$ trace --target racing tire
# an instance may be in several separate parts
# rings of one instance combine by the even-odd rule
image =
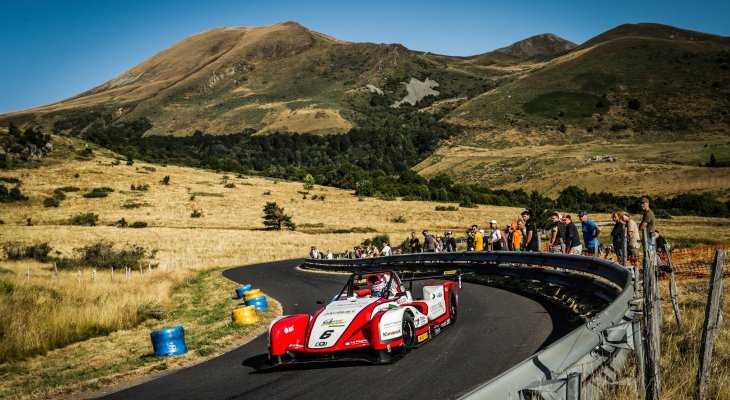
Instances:
[[[409,348],[413,347],[416,342],[416,333],[415,326],[413,318],[409,313],[405,313],[403,318],[402,325],[402,335],[403,343],[404,347]]]
[[[452,291],[449,298],[449,310],[451,322],[451,325],[454,325],[457,319],[458,313],[458,307],[455,294]]]

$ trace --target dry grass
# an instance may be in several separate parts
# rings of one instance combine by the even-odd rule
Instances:
[[[704,320],[705,307],[709,280],[678,281],[680,311],[685,327],[680,330],[676,325],[668,292],[668,281],[662,281],[660,285],[662,296],[662,305],[664,325],[661,340],[661,399],[666,400],[681,400],[695,398],[696,382],[696,374],[698,369],[701,332]],[[730,329],[727,324],[721,324],[715,343],[711,377],[709,384],[708,399],[730,399]],[[618,386],[616,390],[605,398],[609,400],[637,399],[644,398],[636,391],[635,367],[631,366],[624,374],[624,385]],[[730,297],[726,295],[723,300],[723,317],[726,321],[730,310]],[[726,294],[730,288],[730,282],[725,280],[723,289]]]

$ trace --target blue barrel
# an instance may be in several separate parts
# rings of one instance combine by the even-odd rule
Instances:
[[[184,335],[184,331],[182,326],[176,326],[174,327],[153,331],[150,335],[154,351],[157,356],[174,356],[183,354],[187,352]]]
[[[254,306],[256,310],[266,310],[268,307],[267,301],[265,296],[261,296],[259,297],[253,298],[246,301],[246,305],[249,306]]]
[[[245,284],[247,285],[243,285],[235,289],[237,296],[238,299],[242,299],[244,295],[244,293],[251,290],[252,288],[253,287],[249,284]]]

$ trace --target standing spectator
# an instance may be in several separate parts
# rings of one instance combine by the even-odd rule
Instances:
[[[387,242],[383,242],[383,246],[380,252],[380,255],[383,256],[391,256],[392,254],[392,250],[390,246],[389,246]]]
[[[563,214],[563,222],[565,225],[565,237],[564,241],[565,245],[565,253],[567,254],[582,255],[582,246],[576,225],[572,221],[572,217],[568,214]]]
[[[563,242],[565,234],[565,225],[561,221],[559,213],[555,212],[550,217],[552,224],[550,228],[550,239],[548,245],[549,251],[552,253],[564,253],[564,246]]]
[[[483,230],[479,230],[477,225],[473,225],[472,228],[475,232],[474,234],[475,242],[475,246],[474,250],[477,251],[483,251],[484,249],[484,232]]]
[[[525,251],[530,251],[535,252],[540,251],[538,243],[537,230],[532,214],[529,210],[526,210],[521,213],[522,218],[525,223],[526,236],[525,237],[525,243],[524,247]]]
[[[628,253],[627,255],[628,259],[632,261],[632,263],[638,262],[638,258],[640,254],[640,241],[639,243],[640,235],[638,225],[633,221],[628,213],[623,213],[623,220],[626,225],[628,234],[628,238],[627,249]]]
[[[585,253],[591,254],[595,254],[596,250],[600,245],[600,241],[598,239],[601,230],[592,220],[588,218],[588,213],[585,211],[580,211],[579,218],[582,224],[582,230],[584,242],[586,246]]]
[[[435,251],[438,252],[443,252],[444,246],[444,244],[440,234],[436,233],[435,236]]]
[[[415,231],[414,231],[412,232],[411,233],[411,238],[409,242],[410,250],[411,253],[419,253],[422,251],[420,242],[416,235]]]
[[[615,223],[615,224],[611,232],[612,241],[612,245],[616,254],[618,258],[617,262],[621,263],[624,256],[623,250],[623,246],[625,238],[625,234],[623,218],[623,212],[614,212],[612,215],[612,219]]]
[[[467,251],[474,251],[475,249],[475,231],[473,226],[472,228],[468,229],[467,229],[466,233],[467,247]]]
[[[490,220],[490,226],[491,232],[489,238],[489,242],[491,246],[492,250],[496,251],[507,250],[506,239],[503,232],[499,229],[498,224],[496,220]]]
[[[327,252],[326,259],[330,259],[328,260],[334,259],[334,256],[332,252],[331,253],[331,249],[328,249]]]
[[[651,251],[655,251],[655,216],[653,212],[650,208],[649,199],[644,196],[641,200],[641,207],[643,211],[643,214],[640,226],[639,227],[640,230],[646,229],[647,235],[648,235],[647,242]]]
[[[671,252],[671,247],[667,240],[662,236],[660,234],[658,230],[655,230],[657,253],[658,257],[657,258],[659,265],[659,270],[667,273],[671,273],[671,268],[668,263],[668,253]]]
[[[445,234],[446,241],[445,244],[445,251],[448,252],[456,252],[457,245],[456,240],[453,235],[452,231],[446,231]]]
[[[425,252],[435,252],[436,250],[436,245],[435,240],[433,236],[429,234],[428,230],[423,230],[422,234],[424,235],[423,250]]]
[[[524,222],[520,220],[518,223],[513,223],[510,227],[511,234],[510,241],[510,250],[519,252],[522,251],[523,239],[523,232],[520,225],[524,226]]]
[[[522,232],[521,233],[521,238],[522,240],[521,244],[520,249],[524,251],[525,247],[525,239],[527,235],[526,232],[525,221],[521,218],[517,220],[517,229]]]

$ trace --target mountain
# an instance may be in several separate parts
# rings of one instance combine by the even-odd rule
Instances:
[[[576,44],[552,34],[541,34],[519,41],[508,46],[479,55],[467,58],[473,62],[480,65],[511,65],[530,60],[544,60],[551,59],[566,53],[575,48]]]

